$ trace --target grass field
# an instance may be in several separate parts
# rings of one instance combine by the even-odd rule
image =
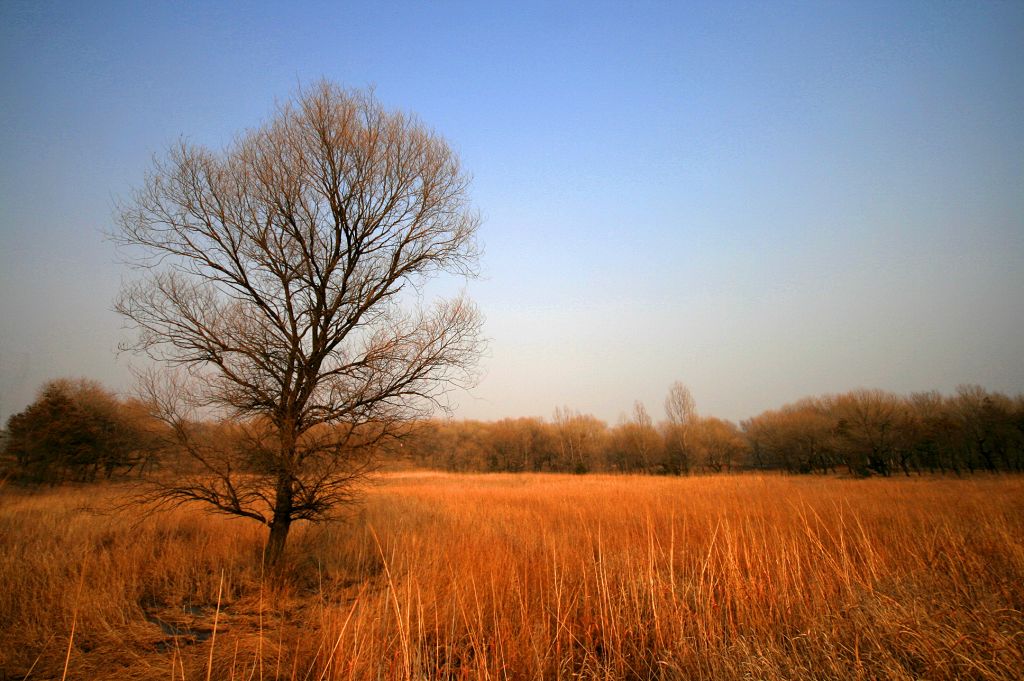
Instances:
[[[412,473],[381,476],[347,522],[298,529],[289,544],[290,574],[283,582],[262,578],[259,560],[263,530],[248,522],[181,510],[139,521],[136,513],[91,514],[81,511],[113,494],[105,488],[0,493],[0,679],[223,679],[588,678],[621,679],[1021,678],[1024,673],[1024,479],[1012,478],[863,480],[748,476],[681,478],[532,475],[459,475]]]

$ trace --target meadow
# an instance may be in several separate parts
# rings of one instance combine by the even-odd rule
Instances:
[[[273,579],[262,572],[260,559],[264,530],[251,522],[182,509],[144,518],[137,510],[109,510],[118,489],[107,486],[0,492],[0,678],[13,679],[652,679],[887,679],[1020,678],[1024,669],[1024,479],[1017,477],[850,479],[747,475],[689,477],[522,474],[481,475],[410,472],[379,475],[347,518],[331,525],[297,527],[289,547],[286,573]]]

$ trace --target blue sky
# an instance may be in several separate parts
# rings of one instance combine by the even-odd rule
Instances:
[[[1024,389],[1024,4],[1018,3],[231,3],[6,3],[0,7],[0,418],[22,408],[46,378],[83,375],[129,390],[128,359],[114,351],[124,332],[110,305],[125,273],[101,233],[110,227],[113,201],[139,183],[154,157],[180,137],[216,147],[259,122],[302,84],[324,77],[352,87],[373,86],[386,105],[415,112],[450,141],[474,176],[473,195],[483,216],[483,277],[467,286],[487,317],[488,346],[479,387],[455,398],[463,417],[546,416],[563,404],[613,421],[639,398],[655,415],[672,380],[688,383],[702,412],[738,420],[803,396],[867,386],[904,392],[974,383],[1013,394]]]

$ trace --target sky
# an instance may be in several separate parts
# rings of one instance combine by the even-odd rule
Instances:
[[[550,417],[562,405],[614,422],[640,399],[657,419],[669,385],[678,379],[690,387],[700,412],[738,421],[805,396],[871,386],[902,393],[975,384],[1010,394],[1024,389],[1024,2],[771,2],[92,3],[0,1],[0,420],[28,405],[45,380],[85,375],[127,394],[133,357],[116,352],[129,335],[111,305],[128,274],[108,240],[114,203],[139,185],[154,159],[180,138],[217,148],[264,120],[302,85],[324,78],[374,92],[390,108],[410,111],[448,140],[474,178],[471,194],[482,216],[483,272],[465,288],[484,313],[487,340],[478,387],[452,396],[457,418]]]

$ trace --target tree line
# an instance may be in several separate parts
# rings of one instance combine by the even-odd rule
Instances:
[[[754,468],[777,469],[800,473],[845,471],[857,475],[934,472],[944,473],[1017,472],[1024,470],[1024,394],[1012,397],[977,386],[961,386],[952,396],[933,391],[902,396],[880,390],[863,390],[803,400],[743,421],[742,428],[749,446],[749,465]]]
[[[903,396],[880,390],[861,390],[804,399],[737,423],[698,414],[688,388],[676,382],[665,399],[663,419],[656,421],[640,401],[614,425],[569,408],[557,408],[550,419],[535,417],[509,418],[488,422],[469,420],[422,420],[409,425],[399,437],[378,443],[364,437],[365,459],[459,472],[598,472],[679,475],[757,470],[807,474],[845,474],[858,476],[931,473],[1024,472],[1024,395],[1010,396],[975,386],[963,386],[950,396],[934,391]],[[204,472],[180,446],[168,426],[152,416],[154,406],[137,399],[123,399],[94,381],[62,379],[45,384],[34,403],[8,420],[3,435],[3,477],[21,484],[50,484],[94,481],[164,469],[200,476]],[[260,422],[231,425],[194,423],[193,429],[232,455],[241,472],[261,470]]]
[[[807,398],[737,423],[696,413],[689,391],[677,382],[666,397],[664,418],[656,423],[642,403],[635,403],[632,413],[613,425],[570,409],[557,409],[550,420],[539,418],[505,419],[493,422],[467,421],[433,421],[424,423],[403,444],[402,454],[417,465],[455,471],[616,472],[678,475],[746,470],[777,470],[793,473],[842,473],[857,476],[930,473],[1019,472],[1024,470],[1024,395],[1009,396],[977,386],[963,386],[950,396],[933,391],[903,396],[880,390],[862,389],[834,395]]]

